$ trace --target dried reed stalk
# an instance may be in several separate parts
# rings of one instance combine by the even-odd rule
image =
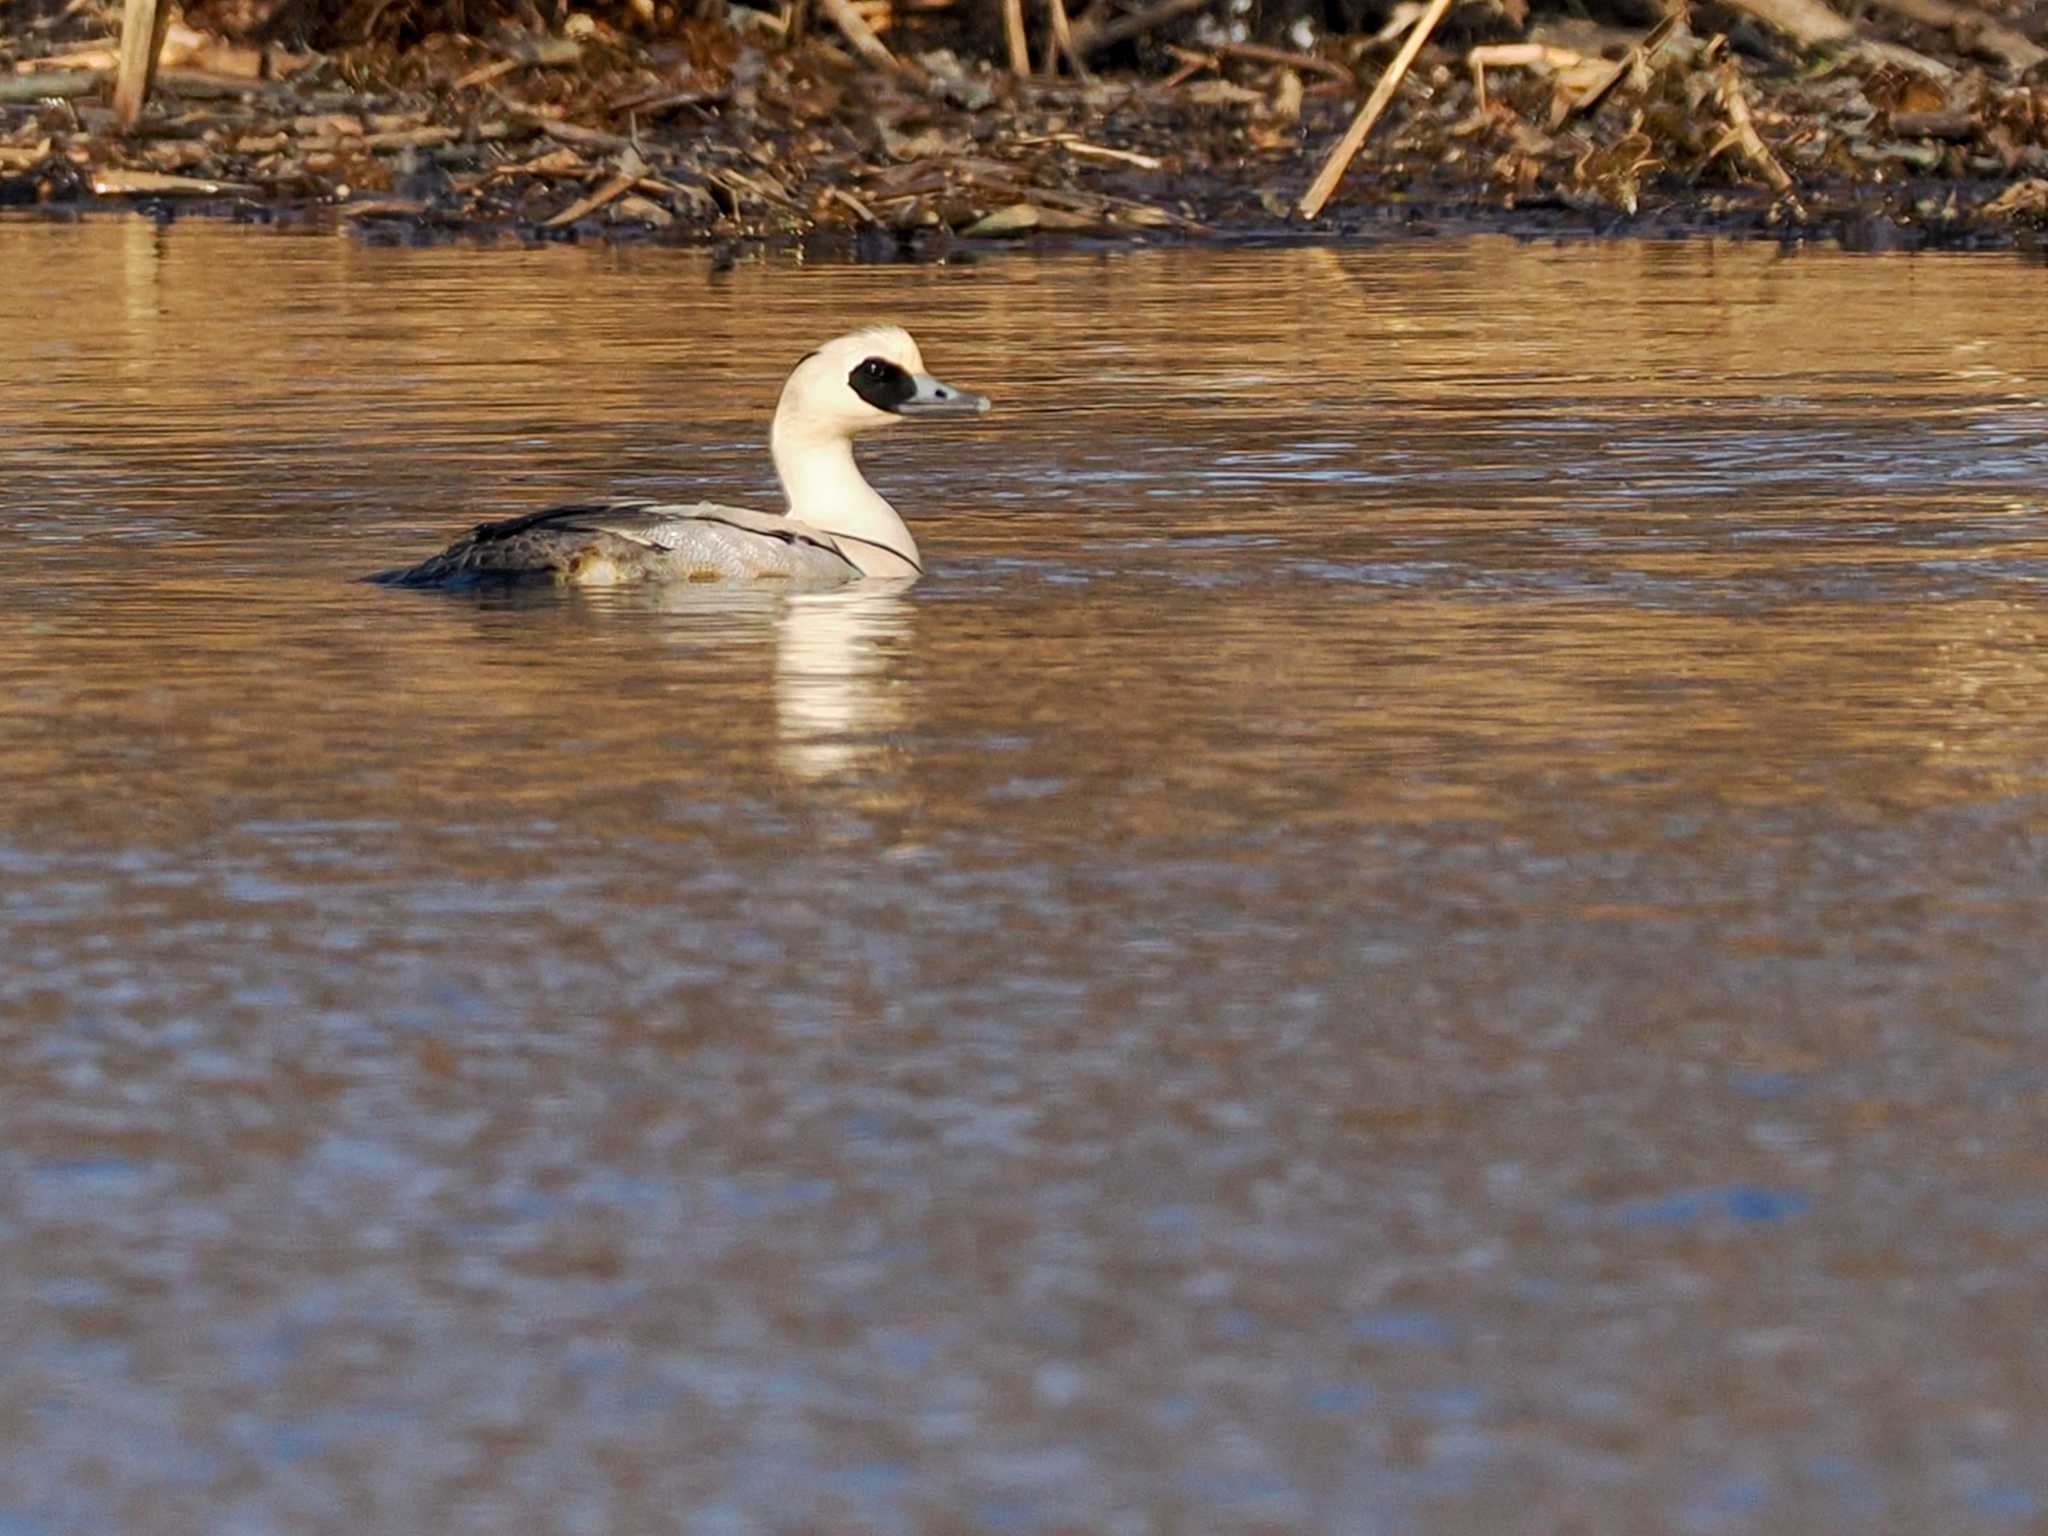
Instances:
[[[857,53],[879,67],[895,71],[900,65],[850,0],[818,0],[818,6]]]
[[[1297,205],[1300,216],[1310,219],[1317,218],[1428,38],[1449,8],[1450,0],[1432,0],[1428,8],[1414,24],[1397,55],[1385,71],[1343,137]]]
[[[113,105],[118,126],[125,132],[135,128],[149,93],[170,20],[169,0],[125,0]]]
[[[1011,71],[1020,78],[1030,75],[1030,62],[1026,32],[1023,0],[1003,0],[1003,15]]]

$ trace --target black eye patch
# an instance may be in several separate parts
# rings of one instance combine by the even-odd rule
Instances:
[[[849,376],[849,385],[864,401],[880,410],[895,413],[916,394],[916,382],[910,373],[893,362],[871,357],[859,364]]]

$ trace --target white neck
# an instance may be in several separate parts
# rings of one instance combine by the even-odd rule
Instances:
[[[868,576],[913,576],[921,573],[921,558],[911,533],[895,509],[865,481],[854,459],[849,438],[831,430],[805,430],[778,411],[771,433],[771,453],[792,518],[844,539],[843,552]]]

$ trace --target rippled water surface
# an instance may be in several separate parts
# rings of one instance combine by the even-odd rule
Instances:
[[[1702,244],[1063,255],[930,270],[710,264],[692,253],[372,248],[344,239],[104,222],[0,230],[0,1316],[0,1533],[909,1533],[1999,1531],[2048,1523],[2041,1294],[2048,1257],[2048,513],[2048,316],[2039,273],[2008,257],[1867,258]],[[761,440],[783,369],[820,338],[879,315],[913,323],[936,372],[998,398],[985,422],[907,428],[868,453],[933,567],[909,593],[447,597],[356,584],[482,518],[609,490],[773,502]]]

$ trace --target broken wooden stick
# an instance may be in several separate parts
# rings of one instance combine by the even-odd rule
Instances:
[[[1297,211],[1303,218],[1317,218],[1426,41],[1447,10],[1451,0],[1430,0],[1430,5],[1409,32],[1401,48],[1306,192],[1297,205]]]
[[[1482,111],[1490,107],[1485,73],[1488,68],[1539,68],[1556,73],[1575,68],[1585,63],[1584,56],[1573,50],[1539,43],[1476,45],[1468,50],[1466,61],[1471,75],[1478,104]]]
[[[181,195],[207,197],[255,193],[258,189],[250,184],[115,167],[108,167],[91,172],[91,186],[98,196],[130,195],[145,196]]]
[[[836,187],[827,187],[825,197],[838,202],[852,211],[862,223],[873,226],[879,225],[880,221],[872,208],[851,193]]]
[[[1994,60],[2019,75],[2048,60],[2048,50],[1978,9],[1944,0],[1875,0],[1879,7],[1932,28],[1949,31],[1963,50]]]
[[[532,66],[563,67],[576,65],[582,58],[582,47],[575,39],[540,37],[520,39],[508,48],[505,57],[472,70],[453,81],[453,89],[463,89],[487,83],[521,68]]]
[[[893,71],[900,69],[900,65],[850,0],[818,0],[818,6],[857,53],[879,67]]]
[[[170,20],[168,0],[125,0],[113,105],[120,130],[129,132],[136,126],[149,93]]]
[[[1026,32],[1023,0],[1003,0],[1003,18],[1011,71],[1020,78],[1030,75],[1029,49]]]
[[[1651,57],[1684,23],[1683,11],[1672,11],[1632,44],[1614,64],[1610,73],[1592,82],[1569,103],[1564,117],[1591,111],[1601,103],[1618,83]]]
[[[1956,72],[1945,64],[1903,46],[1864,38],[1850,21],[1819,0],[1730,0],[1731,4],[1806,47],[1820,51],[1837,51],[1865,59],[1874,64],[1891,64],[1939,81],[1953,78]]]
[[[1096,21],[1097,16],[1107,7],[1096,7],[1074,29],[1074,47],[1079,56],[1084,59],[1121,41],[1142,35],[1183,16],[1208,7],[1214,0],[1160,0],[1155,5],[1110,21]]]
[[[1218,56],[1253,63],[1262,63],[1290,68],[1303,73],[1314,73],[1348,87],[1357,84],[1352,72],[1333,60],[1319,56],[1253,43],[1222,43],[1217,49]]]
[[[514,114],[523,125],[543,133],[561,143],[583,149],[609,153],[621,152],[633,146],[630,138],[550,117],[543,113],[527,109],[515,109]]]
[[[1098,146],[1070,136],[1061,136],[1055,140],[1067,153],[1084,158],[1108,160],[1133,166],[1143,170],[1156,171],[1163,168],[1164,162],[1157,157],[1107,146]]]
[[[1808,215],[1793,189],[1792,179],[1757,131],[1750,114],[1741,77],[1732,60],[1724,59],[1719,67],[1717,97],[1730,124],[1730,131],[1713,153],[1718,154],[1731,147],[1739,149],[1744,159],[1763,176],[1777,195],[1785,200],[1797,217],[1803,220]]]
[[[1929,138],[1956,143],[1966,143],[1976,138],[1982,126],[1973,113],[1958,111],[1894,111],[1889,114],[1890,132],[1899,139]]]
[[[1735,0],[1738,7],[1808,48],[1822,49],[1846,45],[1857,37],[1857,30],[1852,23],[1820,0]]]
[[[632,189],[639,178],[637,174],[622,170],[609,178],[594,191],[574,202],[543,222],[540,227],[547,229],[562,228],[575,223],[623,196]]]
[[[1169,91],[1185,83],[1195,75],[1205,70],[1217,70],[1220,66],[1220,60],[1217,56],[1183,48],[1168,43],[1166,51],[1178,61],[1174,70],[1158,82],[1157,90]]]
[[[106,76],[103,70],[62,70],[0,77],[0,104],[26,103],[49,99],[68,99],[92,94],[98,91]]]
[[[1064,0],[1047,0],[1048,19],[1047,74],[1056,73],[1058,61],[1063,59],[1076,78],[1085,80],[1090,76],[1075,45],[1073,31]]]

